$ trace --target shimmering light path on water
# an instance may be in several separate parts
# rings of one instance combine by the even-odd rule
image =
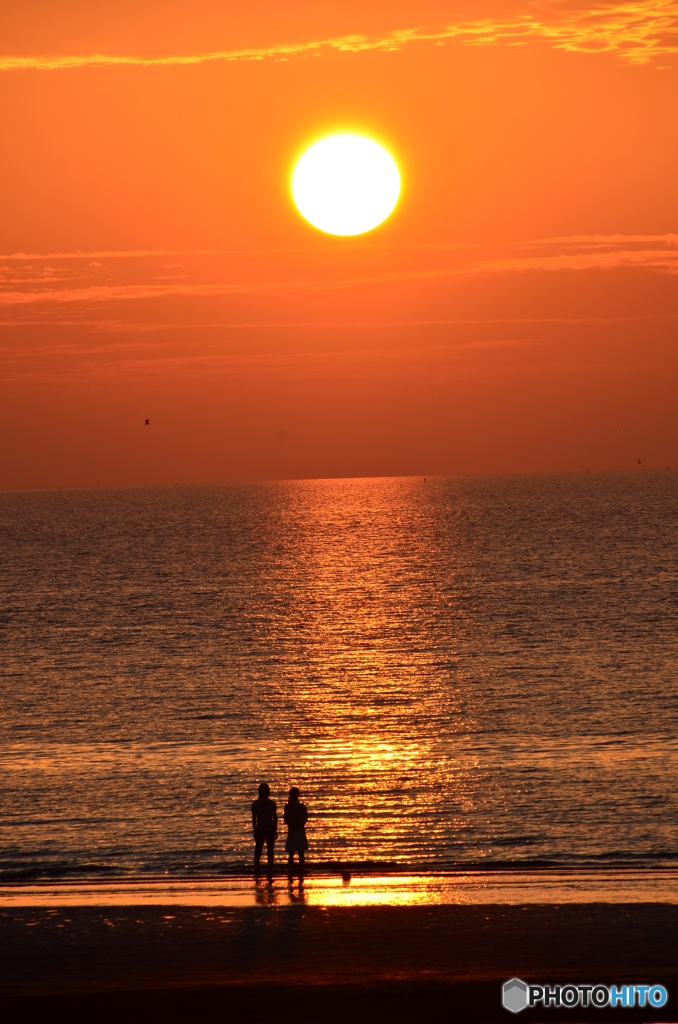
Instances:
[[[289,785],[298,784],[309,808],[310,861],[397,864],[419,871],[471,862],[644,866],[676,863],[678,849],[678,472],[478,479],[317,481],[235,487],[1,494],[0,507],[0,876],[7,880],[57,877],[216,874],[245,868],[253,856],[249,806],[261,778],[268,780],[281,811]]]
[[[279,876],[272,878],[186,881],[149,880],[103,883],[0,887],[0,907],[113,906],[175,905],[194,906],[287,906],[301,903],[311,906],[388,906],[473,904],[660,903],[678,904],[678,871],[577,872],[494,872],[429,875],[353,876],[348,883],[337,877],[309,876],[302,882]]]

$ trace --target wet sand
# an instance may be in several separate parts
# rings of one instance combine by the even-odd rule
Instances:
[[[678,1021],[678,906],[670,904],[590,904],[582,905],[371,906],[322,908],[308,905],[239,907],[6,907],[0,910],[0,992],[5,1020],[244,1021],[271,1017],[278,1021],[416,1021],[423,1020]],[[669,989],[669,1003],[661,1009],[525,1010],[516,1019],[501,1007],[501,982],[515,976],[532,982],[661,983]]]
[[[366,872],[361,865],[346,885],[339,871],[313,870],[301,887],[296,876],[291,886],[285,872],[278,871],[270,881],[263,873],[255,880],[252,875],[170,878],[163,876],[119,879],[0,884],[0,909],[8,907],[109,906],[131,906],[250,907],[275,904],[280,907],[300,904],[319,907],[396,906],[469,904],[521,905],[525,904],[652,903],[678,904],[678,870],[665,867],[606,870],[584,869],[529,869],[513,867],[493,870],[472,869],[417,873],[404,871]]]

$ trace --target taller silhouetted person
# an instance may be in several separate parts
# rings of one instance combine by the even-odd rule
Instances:
[[[254,856],[255,870],[259,867],[264,841],[267,847],[268,873],[272,871],[274,859],[274,843],[277,836],[277,812],[276,803],[270,799],[270,788],[267,783],[262,782],[258,788],[259,797],[251,804],[252,822],[255,844],[255,852]]]

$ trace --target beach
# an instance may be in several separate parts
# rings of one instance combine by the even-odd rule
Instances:
[[[0,911],[0,991],[6,1020],[247,1020],[262,1014],[282,1021],[425,1020],[493,1021],[513,1018],[501,1005],[501,984],[514,976],[533,984],[662,984],[669,990],[669,1001],[662,1009],[527,1008],[520,1020],[671,1021],[678,1019],[676,948],[678,906],[674,903],[525,903],[519,904],[309,905],[302,900],[244,906],[135,904],[132,895],[130,905],[82,906],[1,906]]]

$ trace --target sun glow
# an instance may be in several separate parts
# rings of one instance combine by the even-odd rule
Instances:
[[[374,229],[388,217],[397,203],[400,187],[398,170],[391,156],[376,142],[358,135],[343,134],[328,137],[316,143],[303,154],[296,166],[292,181],[293,198],[302,216],[315,227],[326,233],[345,236],[358,235]]]

